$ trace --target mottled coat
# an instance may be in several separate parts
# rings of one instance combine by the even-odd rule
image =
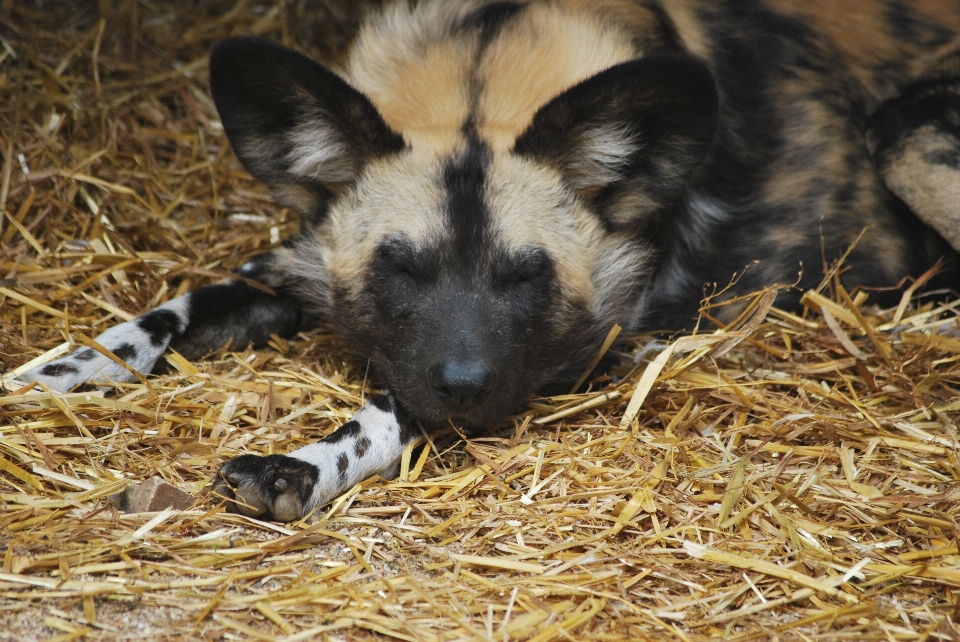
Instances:
[[[256,344],[318,324],[329,324],[362,359],[370,361],[376,381],[389,392],[328,438],[287,456],[241,457],[222,468],[217,488],[240,510],[286,520],[298,517],[367,475],[389,473],[416,432],[413,421],[489,426],[522,408],[531,393],[576,381],[615,322],[629,329],[691,330],[704,294],[731,285],[725,298],[771,286],[786,286],[777,303],[788,308],[842,256],[841,280],[850,288],[865,287],[877,303],[900,296],[890,288],[946,258],[941,284],[959,283],[952,246],[960,247],[960,3],[956,0],[554,0],[427,2],[395,4],[365,23],[343,68],[332,71],[287,48],[247,37],[228,40],[215,47],[210,64],[212,91],[226,132],[243,165],[304,218],[302,234],[240,268],[243,280],[208,286],[102,334],[99,341],[136,369],[147,371],[169,344],[193,358],[226,344]],[[98,377],[130,378],[126,370],[87,348],[30,374],[61,390]]]

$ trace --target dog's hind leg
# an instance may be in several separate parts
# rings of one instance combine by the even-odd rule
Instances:
[[[909,206],[918,217],[943,237],[955,250],[960,251],[960,41],[932,64],[897,96],[884,102],[868,120],[866,131],[867,144],[879,172],[888,188]]]

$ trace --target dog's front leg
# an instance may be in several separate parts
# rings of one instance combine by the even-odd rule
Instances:
[[[295,297],[284,285],[284,274],[276,269],[275,251],[254,258],[239,270],[240,279],[209,285],[167,302],[135,319],[110,328],[96,337],[95,341],[125,363],[121,365],[89,346],[24,374],[19,378],[25,382],[41,382],[55,390],[66,392],[81,384],[103,382],[129,382],[137,380],[136,372],[148,375],[168,347],[175,349],[188,359],[196,359],[230,344],[239,349],[266,344],[272,335],[290,336],[313,323],[314,317],[303,309]],[[265,284],[266,288],[256,288],[256,283]]]
[[[356,413],[352,419],[326,438],[285,455],[244,455],[230,461],[220,468],[214,481],[214,494],[227,500],[228,510],[263,519],[284,522],[297,520],[343,493],[357,483],[375,475],[391,478],[396,476],[403,451],[416,437],[418,433],[412,423],[388,396],[379,396],[372,399]]]

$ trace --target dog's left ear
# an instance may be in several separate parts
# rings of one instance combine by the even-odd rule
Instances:
[[[212,95],[227,135],[236,153],[249,172],[269,186],[278,200],[310,217],[323,216],[329,199],[355,180],[366,163],[378,157],[404,150],[403,137],[389,128],[369,99],[331,71],[296,51],[257,38],[239,37],[222,41],[213,48],[210,61],[210,75]]]
[[[713,139],[718,119],[718,97],[712,74],[703,63],[692,57],[655,55],[619,64],[583,81],[560,94],[538,110],[530,126],[515,142],[514,153],[557,166],[570,186],[587,199],[616,200],[617,194],[629,192],[631,205],[607,211],[613,225],[626,225],[676,200],[690,176],[701,163]]]

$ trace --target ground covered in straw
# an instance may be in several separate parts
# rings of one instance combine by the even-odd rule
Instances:
[[[0,639],[522,640],[727,639],[957,640],[958,550],[960,359],[956,303],[915,300],[894,310],[874,310],[866,297],[837,290],[828,282],[821,293],[808,293],[803,317],[777,311],[763,294],[728,331],[663,345],[630,344],[618,382],[596,381],[585,394],[535,400],[528,413],[489,435],[468,439],[453,430],[408,453],[399,480],[365,482],[303,523],[277,526],[226,513],[202,493],[222,461],[239,454],[285,452],[334,431],[362,404],[364,372],[346,362],[347,348],[320,331],[258,351],[226,352],[196,365],[171,357],[171,374],[104,392],[55,395],[7,386],[0,408]],[[297,229],[294,215],[277,207],[240,167],[225,141],[206,87],[206,55],[212,41],[233,33],[258,33],[333,60],[341,51],[365,3],[307,2],[7,2],[0,18],[0,239],[0,358],[7,374],[36,357],[49,357],[186,290],[216,279]],[[103,499],[126,485],[158,475],[197,496],[193,511],[120,514]]]

